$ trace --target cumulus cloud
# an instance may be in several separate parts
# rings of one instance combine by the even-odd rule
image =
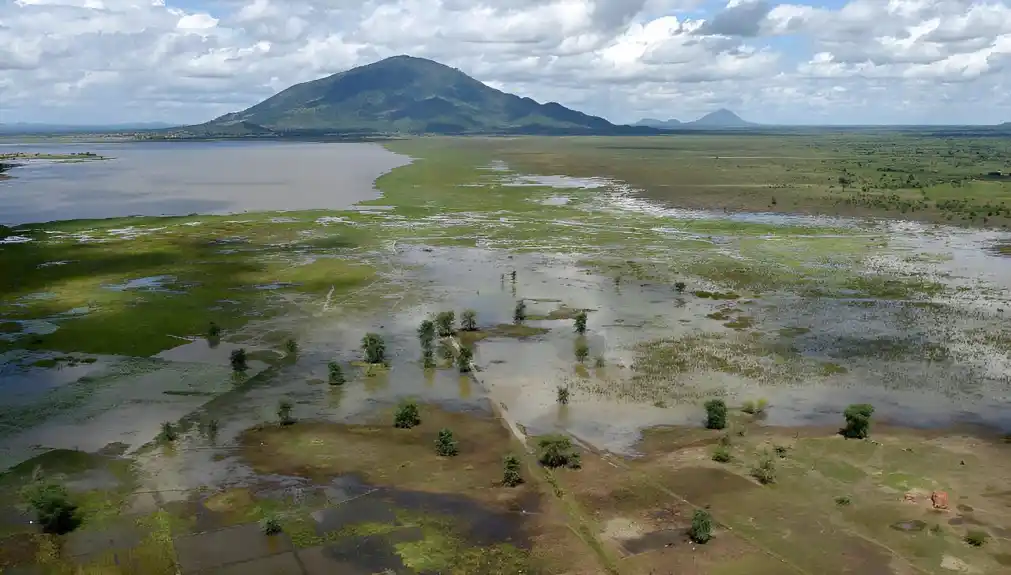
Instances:
[[[35,121],[86,123],[161,120],[192,124],[249,106],[288,86],[401,53],[430,58],[458,68],[495,87],[544,101],[552,100],[623,123],[645,116],[688,120],[720,107],[732,108],[748,119],[767,122],[853,123],[968,122],[991,123],[1011,120],[1011,0],[856,0],[828,5],[821,1],[732,0],[714,10],[703,0],[8,0],[0,4],[0,122]]]

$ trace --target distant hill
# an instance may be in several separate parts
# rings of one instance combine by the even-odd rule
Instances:
[[[174,127],[174,124],[160,122],[112,124],[108,125],[84,125],[37,123],[17,122],[19,123],[0,124],[0,134],[46,134],[69,133],[105,133],[129,131],[139,131],[164,129]]]
[[[615,125],[602,118],[575,111],[553,102],[544,104],[494,89],[455,69],[431,60],[407,56],[396,56],[316,80],[294,85],[245,110],[227,114],[206,123],[177,130],[182,135],[230,135],[355,134],[433,133],[438,134],[513,133],[528,134],[564,134],[655,133],[647,128]]]
[[[675,119],[666,120],[644,119],[637,122],[635,126],[645,126],[663,130],[698,129],[743,128],[758,126],[758,124],[745,121],[733,112],[726,109],[720,109],[691,122],[681,122]]]

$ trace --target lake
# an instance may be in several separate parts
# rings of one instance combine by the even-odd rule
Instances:
[[[239,213],[249,211],[343,209],[380,196],[373,183],[380,175],[409,162],[408,158],[391,153],[378,144],[354,143],[218,142],[131,142],[106,144],[0,144],[0,153],[14,152],[64,154],[89,151],[114,159],[103,161],[68,163],[37,161],[8,171],[9,179],[0,180],[0,224],[11,225],[60,220],[139,216]]]

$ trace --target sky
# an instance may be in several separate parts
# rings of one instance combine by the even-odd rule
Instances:
[[[289,86],[398,54],[429,58],[457,68],[495,88],[543,101],[552,101],[620,123],[649,118],[691,120],[719,108],[728,108],[750,121],[779,124],[992,124],[1011,121],[1011,0],[812,0],[784,4],[765,0],[295,0],[0,0],[0,123],[33,122],[95,125],[128,122],[198,123],[252,105]]]

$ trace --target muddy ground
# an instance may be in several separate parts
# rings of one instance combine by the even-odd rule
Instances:
[[[4,393],[0,422],[3,552],[0,563],[27,572],[217,573],[328,572],[611,573],[999,573],[1008,563],[1009,500],[1001,495],[1009,455],[997,432],[1006,429],[1011,340],[1006,328],[1010,285],[1002,231],[795,214],[716,213],[670,208],[613,176],[629,157],[598,174],[534,175],[507,149],[432,140],[388,144],[414,160],[378,180],[383,197],[352,210],[59,222],[16,227],[0,240],[0,263],[19,274],[0,281],[0,384]],[[73,534],[57,537],[38,533],[16,492],[37,470],[67,483],[84,521]],[[455,335],[474,352],[474,373],[460,374],[452,340],[436,342],[436,368],[424,368],[416,329],[437,311],[474,309],[479,329]],[[582,470],[546,470],[536,463],[537,436],[562,432],[582,445]],[[704,400],[722,397],[733,409],[729,463],[711,461],[721,433],[702,430]],[[876,425],[868,442],[836,437],[847,404],[874,403]],[[695,507],[708,506],[719,526],[707,545],[687,543],[685,532]],[[393,429],[390,410],[407,396],[422,400],[422,425],[412,430]],[[366,331],[385,339],[387,366],[364,365],[360,344]],[[521,457],[526,484],[502,487],[502,459],[508,452]],[[436,457],[434,437],[445,426],[461,443],[458,457]],[[750,473],[766,451],[774,456],[777,480],[761,486]],[[933,490],[949,491],[952,509],[935,513],[923,497]],[[740,413],[738,407],[761,398],[769,402],[760,419]],[[233,371],[228,356],[241,347],[249,354],[246,370]],[[278,402],[291,401],[294,425],[278,425]],[[985,531],[988,541],[978,549],[963,541],[970,529]],[[347,383],[328,385],[330,361],[342,366]],[[266,537],[259,522],[277,518],[283,533]],[[178,439],[159,439],[162,422],[177,426]],[[575,333],[574,317],[587,312],[587,334]]]

